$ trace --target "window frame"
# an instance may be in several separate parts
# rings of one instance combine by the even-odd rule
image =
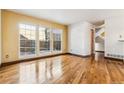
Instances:
[[[52,50],[51,45],[52,42],[51,41],[52,38],[51,37],[51,28],[46,26],[43,26],[39,25],[38,28],[38,33],[40,32],[39,29],[41,27],[47,29],[49,29],[50,31],[50,50],[46,52],[44,52],[40,51],[40,37],[39,39],[40,34],[38,34],[38,39],[39,47],[39,52],[38,50],[40,57],[43,53],[43,55],[49,55],[47,54],[51,53]]]
[[[37,53],[36,54],[37,41],[36,35],[37,27],[37,26],[32,24],[26,23],[19,23],[18,26],[18,35],[19,39],[18,37],[19,45],[18,43],[19,48],[18,46],[19,50],[18,48],[18,54],[19,56],[18,55],[19,59],[24,59],[29,58],[36,57]],[[35,32],[35,48],[34,46],[35,50],[35,54],[26,55],[22,56],[20,50],[21,50],[21,46],[20,42],[21,44],[20,40],[21,42],[20,35],[20,24],[28,25],[35,26],[36,30],[34,30]],[[26,47],[29,48],[34,48],[32,47]],[[24,48],[23,46],[22,48]]]
[[[18,44],[19,48],[18,46],[18,58],[21,59],[34,58],[39,56],[43,56],[57,54],[62,53],[63,49],[63,45],[62,47],[63,43],[63,29],[53,28],[47,26],[41,25],[36,25],[28,23],[19,23],[18,26],[18,42],[19,40]],[[20,43],[21,39],[20,38],[20,24],[28,25],[35,26],[36,29],[34,30],[35,32],[35,54],[27,55],[23,55],[25,56],[20,55],[20,49],[21,51]],[[40,42],[39,35],[39,28],[41,27],[46,28],[50,30],[50,48],[49,52],[42,52],[41,54],[40,49],[39,40]],[[58,30],[60,31],[61,37],[61,50],[59,51],[54,51],[53,48],[53,43],[54,45],[53,40],[53,30],[52,32],[53,29]]]
[[[54,31],[50,31],[52,32],[52,41],[53,45],[52,43],[53,50],[52,48],[53,53],[62,53],[63,49],[63,45],[62,47],[63,43],[63,30],[61,29],[54,28],[51,30],[59,30],[60,31],[61,41],[61,50],[60,51],[56,51],[55,52],[54,47],[53,34]]]

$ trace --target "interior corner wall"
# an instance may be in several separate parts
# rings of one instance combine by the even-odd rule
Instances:
[[[105,20],[105,56],[107,57],[111,57],[115,58],[119,56],[124,56],[124,42],[119,42],[119,36],[122,35],[124,39],[124,16],[116,16],[114,17],[110,17]]]
[[[19,23],[23,23],[30,24],[39,25],[52,28],[61,29],[63,30],[62,39],[63,37],[62,47],[63,51],[62,49],[62,53],[66,53],[67,51],[67,26],[65,25],[60,24],[53,22],[42,19],[40,19],[33,17],[20,14],[8,11],[9,10],[2,10],[2,33],[3,31],[2,36],[2,63],[9,62],[17,60],[19,60],[19,32],[18,27]],[[9,55],[9,58],[6,58],[6,55]]]
[[[68,36],[68,42],[69,40],[68,44],[68,48],[69,50],[68,51],[73,54],[76,54],[84,56],[91,55],[91,33],[92,25],[90,23],[86,22],[82,22],[74,24],[73,24],[69,26],[68,31],[69,31]]]

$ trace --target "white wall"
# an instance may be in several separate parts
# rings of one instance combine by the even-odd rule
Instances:
[[[82,22],[74,24],[73,24],[69,26],[69,31],[68,35],[70,36],[68,36],[69,46],[68,44],[69,48],[69,52],[75,54],[86,56],[86,55],[90,55],[91,53],[91,29],[92,27],[90,23],[86,22]]]
[[[0,66],[1,64],[1,8],[0,10]]]
[[[118,57],[115,55],[117,55],[124,56],[124,41],[123,43],[118,41],[120,33],[122,35],[124,35],[124,16],[113,16],[115,17],[110,17],[105,20],[105,33],[106,31],[105,36],[105,56],[109,56],[106,54],[112,54],[113,55],[114,53],[115,56],[112,56],[116,58]]]

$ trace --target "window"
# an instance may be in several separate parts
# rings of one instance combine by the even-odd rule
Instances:
[[[62,38],[62,31],[60,30],[54,29],[52,33],[53,33],[53,51],[61,51],[61,46],[62,40],[61,42]]]
[[[45,52],[49,52],[50,50],[50,29],[43,27],[39,27],[39,45],[40,53]]]
[[[19,33],[20,37],[19,39],[20,43],[19,52],[19,57],[22,58],[33,56],[41,54],[46,55],[44,54],[49,54],[53,52],[61,52],[62,48],[61,44],[62,42],[62,30],[56,29],[52,29],[45,27],[32,25],[26,24],[19,24]]]
[[[23,56],[31,55],[35,55],[35,44],[36,40],[35,42],[36,38],[35,40],[36,36],[35,37],[36,33],[35,35],[36,29],[36,27],[31,25],[24,24],[20,24],[19,26],[20,40],[20,57]]]

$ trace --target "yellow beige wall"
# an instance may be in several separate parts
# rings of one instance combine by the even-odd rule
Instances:
[[[19,37],[18,24],[21,23],[26,23],[40,25],[46,26],[48,27],[62,29],[63,31],[63,41],[62,45],[63,49],[63,53],[66,53],[67,51],[67,26],[52,22],[46,20],[42,20],[37,18],[32,17],[19,14],[5,10],[2,10],[2,29],[3,27],[2,32],[2,63],[9,62],[20,59],[18,58],[19,52]],[[9,55],[8,59],[7,57],[6,59],[6,55]]]
[[[1,8],[0,10],[0,65],[1,63]]]

